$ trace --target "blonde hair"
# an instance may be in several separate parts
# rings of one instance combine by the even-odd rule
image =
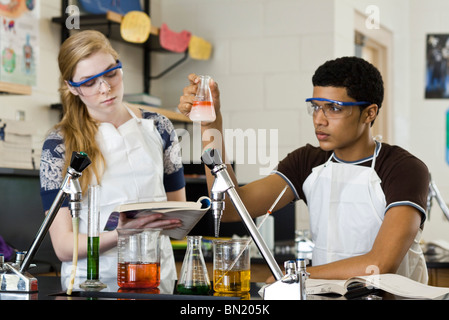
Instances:
[[[62,120],[54,127],[60,130],[63,136],[65,145],[65,160],[64,173],[70,164],[71,156],[73,151],[81,151],[86,153],[93,163],[84,171],[80,181],[81,186],[84,194],[89,184],[95,175],[98,184],[101,182],[102,168],[105,168],[105,160],[96,142],[95,136],[98,130],[98,124],[89,114],[87,108],[80,98],[80,97],[71,93],[66,82],[68,80],[72,80],[78,63],[82,60],[98,52],[102,52],[111,54],[118,61],[118,54],[112,47],[109,41],[102,33],[92,30],[86,30],[73,35],[66,40],[61,46],[58,58],[58,62],[61,75],[59,91],[63,108],[63,115]]]

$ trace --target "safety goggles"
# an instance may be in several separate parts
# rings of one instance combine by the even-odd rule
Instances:
[[[307,108],[309,115],[313,116],[317,114],[321,108],[326,118],[331,119],[342,118],[350,116],[352,113],[353,106],[359,106],[370,105],[371,103],[363,101],[357,102],[345,102],[334,100],[322,98],[307,98],[306,101]],[[318,106],[317,102],[324,102],[324,104]]]
[[[121,70],[117,70],[122,68],[122,63],[117,59],[117,64],[113,67],[89,78],[79,82],[68,81],[69,85],[75,88],[80,95],[85,96],[92,96],[99,93],[100,91],[101,84],[104,83],[110,88],[111,88],[119,84],[122,79],[122,74]]]

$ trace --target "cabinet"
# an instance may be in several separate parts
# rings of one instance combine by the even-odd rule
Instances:
[[[25,251],[29,249],[45,217],[40,196],[40,183],[38,170],[33,170],[6,168],[0,168],[0,202],[2,206],[0,217],[0,234],[9,245],[20,251]],[[36,274],[52,272],[58,272],[60,268],[60,262],[55,253],[51,243],[49,234],[47,234],[43,240],[33,260],[37,267],[32,269],[32,273]]]
[[[32,92],[31,86],[6,82],[4,82],[0,81],[0,93],[18,94],[23,95],[31,95],[31,90]]]
[[[428,284],[433,286],[444,287],[449,287],[449,268],[428,268],[429,279]]]

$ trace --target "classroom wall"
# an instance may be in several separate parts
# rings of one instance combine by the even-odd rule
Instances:
[[[153,0],[151,18],[154,25],[159,26],[165,22],[174,31],[187,30],[213,43],[213,55],[209,61],[188,60],[159,80],[151,81],[151,93],[162,98],[164,108],[175,110],[189,73],[210,74],[218,83],[221,90],[222,109],[225,127],[233,133],[240,129],[247,133],[255,133],[256,140],[246,145],[248,157],[235,165],[239,182],[245,183],[261,177],[276,160],[280,160],[289,152],[306,143],[316,144],[311,121],[305,110],[304,101],[312,92],[311,77],[315,69],[326,60],[354,53],[354,16],[356,12],[365,13],[368,6],[373,5],[379,7],[380,23],[393,34],[392,62],[390,66],[391,78],[391,118],[393,131],[389,136],[389,143],[400,145],[421,158],[428,166],[444,197],[449,199],[449,169],[445,159],[445,113],[449,103],[444,100],[424,100],[425,68],[425,37],[427,33],[449,32],[448,3],[444,0],[263,0],[190,0]],[[39,69],[37,86],[33,90],[32,96],[0,96],[0,117],[15,118],[17,110],[24,110],[26,120],[36,125],[35,147],[38,151],[47,130],[57,121],[59,113],[49,110],[49,105],[59,101],[57,90],[58,82],[57,54],[60,43],[59,27],[50,21],[51,17],[60,15],[60,1],[41,0]],[[142,50],[114,41],[124,63],[125,79],[125,92],[132,93],[142,90]],[[430,220],[424,231],[424,240],[448,239],[449,223],[434,202]],[[178,59],[179,55],[153,54],[152,74],[156,74]],[[301,227],[307,223],[306,209],[298,204],[297,224]],[[248,164],[249,155],[257,157],[253,164]],[[199,154],[191,154],[192,160],[198,160]]]

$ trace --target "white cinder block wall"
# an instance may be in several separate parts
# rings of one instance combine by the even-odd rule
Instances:
[[[189,73],[209,74],[218,82],[221,89],[222,109],[226,128],[256,133],[256,142],[246,143],[247,155],[256,153],[281,159],[289,152],[306,143],[316,143],[310,117],[305,113],[304,101],[312,92],[311,77],[315,69],[326,60],[353,53],[354,16],[356,11],[364,13],[369,5],[379,7],[380,23],[393,34],[392,79],[392,101],[391,112],[393,132],[389,142],[403,146],[421,158],[429,167],[444,197],[449,200],[449,169],[445,159],[445,113],[449,105],[447,100],[424,101],[425,67],[425,37],[427,33],[449,33],[449,3],[445,0],[241,0],[153,0],[151,17],[153,25],[158,26],[165,22],[174,31],[187,30],[213,43],[213,57],[207,61],[195,61],[190,59],[162,78],[151,83],[151,93],[162,98],[165,108],[175,109]],[[24,110],[28,121],[36,124],[35,146],[39,149],[46,131],[58,120],[58,114],[48,109],[49,104],[58,102],[58,79],[57,56],[60,38],[59,27],[51,23],[50,18],[60,14],[60,2],[52,0],[41,0],[40,45],[38,84],[31,97],[11,96],[0,96],[0,117],[15,118],[16,110]],[[142,91],[142,57],[140,49],[114,42],[124,62],[126,93]],[[443,217],[435,203],[424,233],[424,240],[449,239],[449,223]],[[237,164],[237,175],[240,182],[245,183],[261,177],[259,167],[268,167],[257,154],[257,164]],[[156,74],[178,59],[179,55],[153,54],[152,74]],[[277,151],[260,151],[264,144],[258,129],[265,130],[265,138],[269,141],[269,129],[277,130]],[[297,223],[302,228],[306,223],[306,209],[300,204]],[[188,155],[197,161],[200,155],[196,153]]]

